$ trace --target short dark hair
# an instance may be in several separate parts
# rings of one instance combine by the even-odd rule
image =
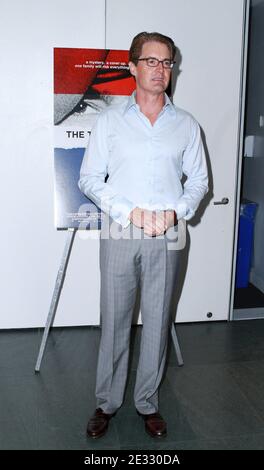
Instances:
[[[137,34],[132,41],[131,46],[129,52],[129,61],[133,62],[136,65],[141,54],[143,45],[147,42],[154,41],[159,42],[164,44],[168,47],[171,56],[171,60],[174,60],[176,53],[176,47],[173,40],[169,37],[157,32],[152,32],[150,33],[146,32],[142,32]]]

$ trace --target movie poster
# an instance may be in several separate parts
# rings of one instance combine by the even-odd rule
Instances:
[[[54,48],[54,158],[55,180],[55,224],[58,229],[78,228],[93,229],[101,229],[101,210],[79,190],[78,183],[80,169],[85,149],[88,143],[90,133],[99,112],[111,104],[124,99],[133,92],[135,85],[134,79],[130,74],[128,66],[128,51],[120,50],[90,49],[62,48]]]

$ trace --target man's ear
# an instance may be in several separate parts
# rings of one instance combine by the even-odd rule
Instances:
[[[130,73],[134,76],[136,77],[136,74],[137,70],[136,65],[132,62],[130,61],[128,65],[129,65]]]

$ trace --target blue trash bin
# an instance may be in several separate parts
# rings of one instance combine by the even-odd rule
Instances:
[[[258,204],[249,200],[243,199],[240,206],[239,228],[238,237],[238,247],[236,269],[236,280],[235,284],[236,288],[243,288],[248,287],[252,256],[254,237],[254,225],[256,212]]]

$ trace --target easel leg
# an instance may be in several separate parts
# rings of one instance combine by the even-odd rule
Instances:
[[[179,366],[183,366],[184,364],[180,348],[176,332],[176,330],[174,322],[172,322],[171,329],[172,340],[173,340],[175,351],[178,363]]]
[[[65,245],[61,261],[56,280],[52,298],[44,332],[42,339],[38,356],[35,368],[35,372],[39,372],[43,355],[48,337],[50,327],[52,326],[55,316],[61,292],[63,285],[68,263],[74,239],[77,229],[68,229],[68,234]]]

